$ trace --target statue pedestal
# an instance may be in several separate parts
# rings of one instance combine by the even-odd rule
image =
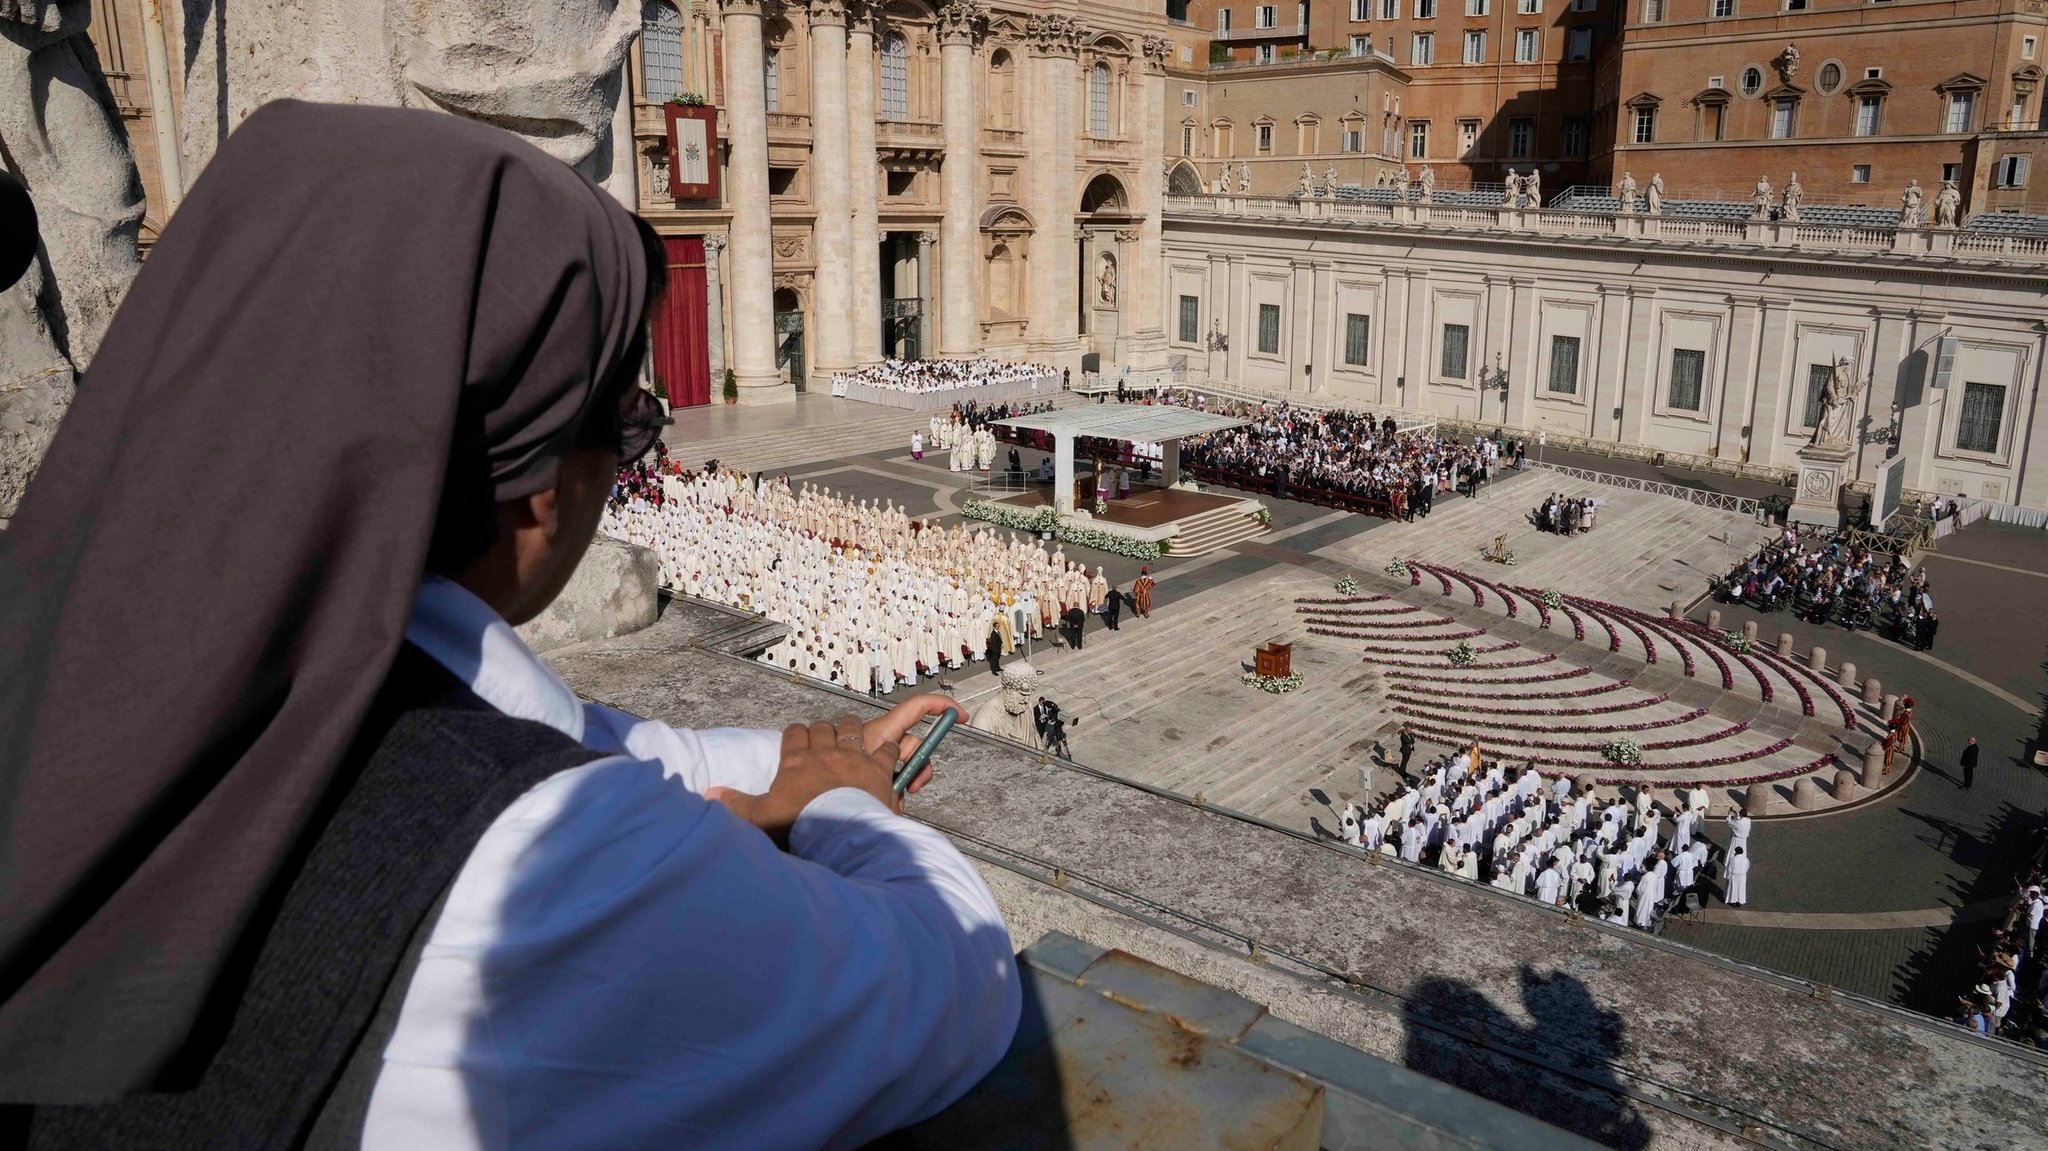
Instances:
[[[1810,445],[1798,450],[1799,472],[1796,497],[1788,512],[1788,522],[1795,524],[1812,524],[1839,529],[1843,520],[1840,503],[1840,489],[1850,478],[1850,460],[1854,450],[1846,445]]]

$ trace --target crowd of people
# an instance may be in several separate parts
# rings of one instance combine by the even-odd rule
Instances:
[[[658,552],[661,582],[674,590],[762,614],[790,627],[785,638],[761,655],[764,662],[849,689],[883,695],[981,659],[999,673],[1002,658],[1025,642],[1055,631],[1068,646],[1080,647],[1088,613],[1097,613],[1112,630],[1123,608],[1149,609],[1149,599],[1111,586],[1100,566],[1092,577],[1062,549],[988,528],[943,530],[886,502],[850,499],[821,488],[715,467],[700,472],[676,467],[663,454],[643,467],[623,474],[604,515],[602,531]]]
[[[1558,906],[1650,931],[1660,931],[1665,914],[1690,896],[1703,905],[1710,876],[1719,878],[1727,905],[1746,903],[1751,819],[1737,812],[1727,817],[1731,843],[1725,852],[1704,835],[1705,791],[1688,792],[1683,803],[1666,806],[1645,787],[1626,799],[1596,800],[1589,788],[1575,790],[1569,777],[1547,777],[1530,766],[1518,770],[1482,756],[1476,746],[1429,763],[1419,778],[1369,806],[1347,804],[1340,814],[1340,837],[1349,844]],[[1403,770],[1414,746],[1413,734],[1401,733]]]
[[[913,458],[922,461],[927,450],[946,451],[949,455],[949,466],[952,471],[991,471],[997,457],[999,437],[995,425],[998,421],[1052,410],[1050,401],[1028,404],[1005,402],[987,405],[969,401],[955,404],[949,414],[931,416],[926,427],[912,431],[910,446]],[[1021,471],[1021,461],[1017,450],[1010,449],[1007,470]]]
[[[1400,432],[1391,416],[1375,421],[1370,413],[1295,407],[1282,402],[1254,402],[1213,398],[1197,392],[1173,391],[1164,401],[1249,420],[1249,424],[1182,441],[1181,467],[1235,485],[1248,483],[1282,498],[1341,495],[1391,517],[1408,520],[1428,515],[1437,494],[1454,490],[1472,496],[1507,459],[1520,466],[1523,445],[1503,438],[1472,437],[1468,442],[1429,431]]]
[[[1919,650],[1931,649],[1940,623],[1925,571],[1913,571],[1905,556],[1852,545],[1835,535],[1808,542],[1789,527],[1715,583],[1714,594],[1720,602],[1745,604],[1765,613],[1787,608],[1799,619],[1817,625],[1832,622],[1853,631],[1867,628]]]
[[[856,371],[833,373],[832,382],[835,387],[849,384],[890,391],[924,393],[964,390],[998,384],[1039,381],[1048,383],[1060,373],[1047,365],[979,359],[924,359],[908,361],[890,359]]]
[[[1960,996],[1950,1020],[1979,1034],[2010,1039],[2048,1050],[2048,966],[2038,953],[2044,917],[2048,917],[2048,878],[2036,869],[2021,885],[2003,920],[1977,948],[1975,981],[1968,992]]]
[[[1573,536],[1592,529],[1595,522],[1599,501],[1589,497],[1565,497],[1560,493],[1553,493],[1531,513],[1530,518],[1538,530],[1567,536]]]

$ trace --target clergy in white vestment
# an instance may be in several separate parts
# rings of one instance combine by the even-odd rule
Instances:
[[[1739,810],[1730,812],[1727,821],[1731,837],[1730,844],[1731,855],[1737,847],[1746,847],[1752,828],[1752,819]]]
[[[1731,847],[1725,867],[1725,887],[1724,902],[1731,907],[1744,905],[1747,901],[1747,878],[1750,868],[1750,858],[1744,846]]]

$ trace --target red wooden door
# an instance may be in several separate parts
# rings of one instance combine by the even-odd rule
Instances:
[[[671,408],[709,404],[712,395],[707,338],[707,288],[703,238],[695,236],[668,236],[663,238],[667,261],[667,291],[653,317],[653,372],[660,388],[665,389]]]

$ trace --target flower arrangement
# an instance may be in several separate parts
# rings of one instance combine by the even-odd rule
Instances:
[[[1472,646],[1468,640],[1462,640],[1446,654],[1452,665],[1458,667],[1467,667],[1476,662],[1478,657]]]
[[[1061,541],[1143,561],[1155,560],[1165,552],[1161,544],[1063,521],[1052,507],[1027,508],[986,500],[970,500],[962,507],[962,514],[967,518],[987,521],[1002,527],[1039,534],[1050,533]]]
[[[1336,582],[1334,589],[1340,596],[1350,597],[1358,595],[1361,589],[1360,585],[1356,578],[1350,576],[1346,576]]]
[[[1384,571],[1388,576],[1396,578],[1408,578],[1411,574],[1408,565],[1397,558],[1387,564]]]
[[[1544,606],[1553,610],[1561,609],[1564,605],[1563,596],[1554,588],[1546,588],[1541,592],[1540,599]]]
[[[1375,593],[1370,595],[1352,596],[1331,599],[1310,597],[1296,598],[1296,605],[1342,605],[1368,603],[1383,601],[1391,598],[1384,594]],[[1297,612],[1306,612],[1309,608],[1297,607]],[[1403,604],[1403,610],[1421,610],[1408,608]]]
[[[1272,522],[1271,511],[1263,506],[1253,513],[1253,517],[1261,526],[1270,527]]]
[[[1092,510],[1093,514],[1099,516],[1106,515],[1108,510],[1107,501],[1098,496],[1094,503]]]
[[[1518,562],[1518,557],[1516,552],[1510,549],[1503,552],[1500,558],[1499,562],[1506,566],[1515,566]]]
[[[1635,741],[1626,737],[1619,737],[1608,742],[1600,748],[1602,755],[1610,761],[1627,766],[1640,766],[1642,762],[1642,751]]]
[[[1746,655],[1751,651],[1752,641],[1743,631],[1727,630],[1722,633],[1723,642],[1728,649],[1738,655]]]
[[[1247,672],[1241,677],[1241,681],[1271,694],[1285,694],[1297,689],[1303,684],[1303,676],[1299,673],[1294,673],[1284,677],[1261,676]]]
[[[670,98],[670,102],[679,106],[703,106],[706,102],[703,96],[694,92],[681,92]]]

